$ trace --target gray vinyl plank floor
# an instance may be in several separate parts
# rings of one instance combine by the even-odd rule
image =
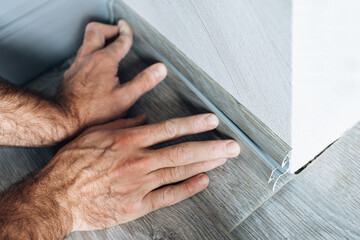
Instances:
[[[313,163],[296,177],[291,176],[286,180],[290,182],[276,192],[272,192],[261,182],[255,184],[256,176],[250,174],[252,170],[248,169],[243,163],[244,159],[239,158],[231,160],[224,166],[209,173],[211,184],[200,196],[193,197],[171,207],[159,210],[135,221],[105,230],[86,232],[76,232],[69,235],[68,239],[249,239],[257,238],[261,239],[308,238],[342,238],[346,236],[353,238],[359,237],[359,232],[356,227],[360,214],[358,197],[359,193],[360,141],[360,125],[357,125],[343,137],[329,148]],[[6,188],[29,173],[40,169],[45,166],[56,152],[58,147],[46,148],[30,148],[0,147],[0,190]],[[170,118],[190,115],[202,112],[180,96],[165,81],[154,90],[144,95],[128,113],[129,117],[144,112],[149,116],[149,122],[155,122]],[[53,95],[61,81],[64,71],[71,65],[72,58],[56,68],[33,80],[27,87],[47,95]],[[119,67],[120,82],[128,81],[147,65],[131,52]],[[223,138],[222,134],[214,131],[181,139],[172,143],[190,140],[218,139]],[[240,221],[224,223],[223,221],[234,215],[239,216]],[[227,224],[233,227],[229,230],[223,226]],[[236,172],[230,172],[234,169],[241,169]]]
[[[242,239],[360,239],[360,123],[347,132],[336,142],[328,148],[314,161],[303,171],[249,217],[240,224],[232,233],[235,236],[241,236]]]
[[[204,222],[204,226],[211,234],[211,231],[218,231],[227,236],[232,228],[249,215],[255,209],[274,194],[272,187],[268,185],[258,177],[254,164],[253,159],[248,155],[246,158],[243,154],[237,158],[231,159],[226,165],[219,168],[208,173],[211,180],[208,189],[190,199],[197,206],[196,210],[196,214],[203,215],[212,221],[214,229]],[[175,117],[187,116],[207,111],[194,105],[195,103],[187,98],[188,93],[182,94],[172,86],[169,80],[182,81],[170,72],[168,78],[157,87],[142,97],[129,112],[129,116],[133,116],[141,113],[146,113],[150,123],[156,122]],[[57,68],[31,82],[28,87],[47,94],[54,94],[60,81],[62,72],[71,64],[71,59]],[[119,77],[121,82],[125,82],[131,79],[141,70],[145,68],[146,65],[132,50],[119,66]],[[186,141],[194,141],[225,138],[218,130],[205,133],[186,137],[170,143],[171,144]],[[279,189],[287,181],[292,178],[289,176],[278,183]],[[199,228],[203,223],[195,223]],[[187,224],[193,224],[190,220]],[[176,225],[186,224],[183,222]]]

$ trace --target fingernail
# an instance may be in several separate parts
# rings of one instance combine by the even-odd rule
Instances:
[[[205,175],[201,175],[198,179],[198,184],[201,185],[206,185],[207,184],[209,180],[207,176]]]
[[[156,66],[152,69],[156,77],[156,79],[160,79],[165,78],[165,77],[167,74],[167,70],[164,64],[156,64]]]
[[[217,115],[211,114],[210,114],[206,117],[206,121],[209,127],[210,126],[217,126],[219,123],[219,119],[215,116]]]
[[[238,143],[236,141],[232,140],[226,144],[227,155],[228,154],[230,156],[235,156],[239,155],[240,151],[240,147]]]

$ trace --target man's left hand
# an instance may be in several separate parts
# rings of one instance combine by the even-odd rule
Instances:
[[[125,115],[127,111],[136,101],[140,96],[154,87],[165,78],[167,71],[165,65],[161,63],[154,64],[140,73],[131,81],[124,84],[120,84],[117,74],[119,62],[123,59],[128,52],[132,44],[132,31],[128,24],[124,21],[120,20],[117,26],[109,25],[93,22],[87,25],[83,44],[80,48],[73,64],[65,74],[60,90],[57,96],[57,100],[67,108],[71,109],[74,114],[75,124],[70,134],[86,127],[110,121]],[[116,38],[113,42],[106,46],[107,40]]]

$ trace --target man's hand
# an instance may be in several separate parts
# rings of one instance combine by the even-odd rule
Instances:
[[[108,25],[94,22],[89,24],[86,29],[83,44],[80,48],[73,64],[65,74],[58,96],[59,101],[63,101],[76,111],[79,123],[81,127],[107,122],[116,119],[125,115],[127,111],[141,95],[150,90],[165,78],[167,72],[165,66],[160,63],[151,66],[139,74],[131,81],[125,84],[121,85],[117,76],[119,62],[123,59],[130,49],[132,42],[132,31],[128,24],[124,21],[120,20],[117,26]],[[105,47],[106,41],[117,37],[114,41]]]
[[[117,77],[118,65],[128,52],[132,44],[132,32],[126,21],[120,20],[117,26],[95,23],[89,23],[86,29],[83,43],[78,52],[73,64],[64,76],[62,84],[55,98],[48,100],[4,82],[0,82],[0,145],[36,146],[53,144],[72,136],[90,126],[111,121],[125,115],[127,110],[131,107],[140,96],[151,89],[164,79],[167,73],[165,65],[158,63],[149,67],[139,74],[131,81],[121,85]]]
[[[224,140],[197,142],[188,142],[156,150],[150,149],[152,145],[178,138],[184,136],[214,129],[218,124],[218,120],[214,114],[202,114],[190,117],[174,119],[152,125],[132,127],[142,122],[141,118],[134,120],[119,120],[100,126],[93,127],[85,131],[72,142],[59,151],[49,164],[32,180],[24,183],[20,191],[16,189],[10,190],[0,202],[0,227],[3,232],[0,238],[10,233],[18,234],[26,232],[21,238],[51,239],[61,237],[72,231],[80,231],[106,228],[133,220],[157,209],[177,203],[205,189],[208,184],[209,178],[201,172],[208,171],[225,163],[227,158],[236,157],[240,151],[239,145],[234,140]],[[12,224],[2,225],[5,221]]]

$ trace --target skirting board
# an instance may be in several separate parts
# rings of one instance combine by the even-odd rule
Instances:
[[[238,102],[217,83],[212,79],[159,33],[128,7],[121,0],[110,2],[110,15],[113,21],[123,17],[131,26],[134,30],[134,49],[142,58],[151,61],[160,61],[165,63],[168,67],[169,71],[169,75],[177,75],[178,78],[173,77],[169,79],[180,79],[180,81],[172,81],[168,83],[181,94],[184,95],[201,109],[213,112],[221,119],[221,124],[219,130],[226,135],[236,139],[242,145],[242,156],[253,159],[252,166],[254,170],[263,180],[275,183],[280,176],[287,171],[289,163],[289,156],[291,148],[265,125],[242,105]]]

